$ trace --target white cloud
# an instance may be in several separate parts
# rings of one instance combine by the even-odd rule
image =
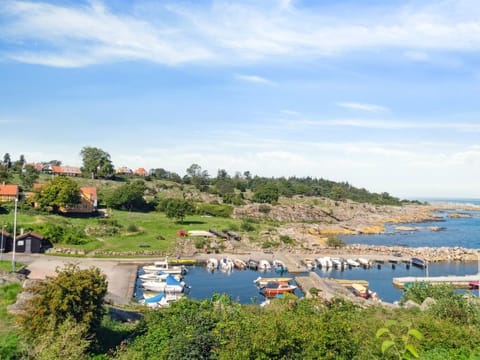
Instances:
[[[451,130],[460,132],[473,133],[480,132],[480,124],[461,122],[463,123],[449,122],[432,122],[421,120],[417,122],[408,121],[390,120],[351,119],[318,120],[307,120],[300,120],[292,121],[288,124],[299,126],[336,127],[353,127],[369,129],[400,130],[414,129],[423,130]]]
[[[264,77],[253,75],[237,74],[235,77],[239,80],[252,83],[268,85],[275,85],[275,82],[272,81]]]
[[[3,55],[17,61],[64,67],[86,66],[91,64],[129,60],[142,60],[171,65],[190,63],[247,63],[263,61],[286,61],[290,58],[309,59],[355,51],[382,48],[403,50],[406,57],[418,61],[425,60],[430,51],[480,51],[480,8],[467,0],[448,0],[440,2],[416,2],[400,7],[386,7],[382,10],[354,5],[349,17],[324,9],[300,7],[291,1],[280,0],[235,3],[217,0],[209,4],[184,6],[174,1],[153,3],[154,15],[137,11],[129,15],[113,12],[100,2],[93,2],[89,6],[61,5],[37,2],[6,0],[0,6],[2,41],[9,44]]]
[[[383,106],[371,104],[354,102],[341,102],[336,104],[338,105],[338,106],[349,109],[354,110],[358,110],[362,111],[375,113],[384,112],[388,112],[389,110],[388,108]]]

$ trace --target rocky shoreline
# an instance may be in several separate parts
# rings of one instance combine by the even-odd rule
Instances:
[[[466,261],[477,261],[480,253],[480,250],[474,249],[470,249],[459,247],[419,247],[389,246],[377,246],[358,244],[352,244],[340,249],[327,249],[324,251],[333,254],[337,254],[340,256],[347,256],[348,254],[371,255],[379,255],[395,257],[416,257],[421,258],[430,262],[455,261],[463,262]]]

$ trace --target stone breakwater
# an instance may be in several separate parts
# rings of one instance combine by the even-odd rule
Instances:
[[[378,246],[355,244],[353,245],[349,245],[339,249],[332,250],[332,252],[340,254],[346,254],[351,253],[367,255],[380,255],[391,256],[414,257],[418,257],[426,260],[430,262],[451,261],[473,261],[478,259],[477,255],[480,251],[476,249],[470,249],[458,247],[418,247],[386,246]]]

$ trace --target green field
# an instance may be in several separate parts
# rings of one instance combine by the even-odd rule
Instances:
[[[74,218],[55,215],[32,215],[24,214],[19,211],[17,217],[17,235],[23,228],[25,232],[31,229],[42,234],[41,229],[46,224],[52,224],[68,228],[75,228],[84,231],[88,237],[88,242],[80,245],[75,245],[60,243],[54,243],[54,247],[62,247],[82,249],[87,252],[97,249],[109,251],[121,251],[156,250],[163,251],[174,250],[177,239],[177,231],[181,230],[190,231],[188,230],[228,229],[239,230],[242,220],[227,218],[199,216],[188,216],[183,223],[178,223],[159,212],[153,212],[145,213],[114,210],[107,219],[93,218]],[[0,215],[0,223],[13,224],[13,213]],[[264,224],[255,226],[261,228],[268,225]]]

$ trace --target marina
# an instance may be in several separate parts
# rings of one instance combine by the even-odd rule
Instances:
[[[227,267],[222,271],[221,263],[228,263],[225,257],[216,256],[218,266],[214,269],[206,267],[207,262],[212,262],[213,256],[206,260],[200,259],[193,265],[186,266],[187,272],[184,277],[184,281],[189,287],[187,296],[194,299],[204,299],[209,298],[216,293],[227,293],[234,300],[244,304],[258,304],[265,300],[265,293],[262,288],[273,282],[276,289],[280,283],[290,284],[299,287],[292,289],[293,293],[299,297],[311,297],[310,289],[315,288],[319,290],[323,298],[330,299],[334,297],[341,297],[355,300],[355,289],[362,287],[375,294],[381,301],[393,303],[399,300],[405,283],[417,281],[423,281],[433,283],[452,283],[457,287],[463,289],[469,289],[469,283],[474,280],[478,280],[478,262],[445,262],[428,264],[427,268],[412,266],[411,260],[405,258],[373,257],[368,259],[368,264],[356,266],[350,265],[334,267],[322,267],[317,265],[309,271],[301,259],[291,255],[280,260],[294,270],[278,273],[272,265],[269,270],[240,269]],[[143,291],[141,284],[137,278],[134,293],[136,300],[142,299]],[[254,260],[245,258],[245,262]],[[273,294],[273,290],[268,292]]]

